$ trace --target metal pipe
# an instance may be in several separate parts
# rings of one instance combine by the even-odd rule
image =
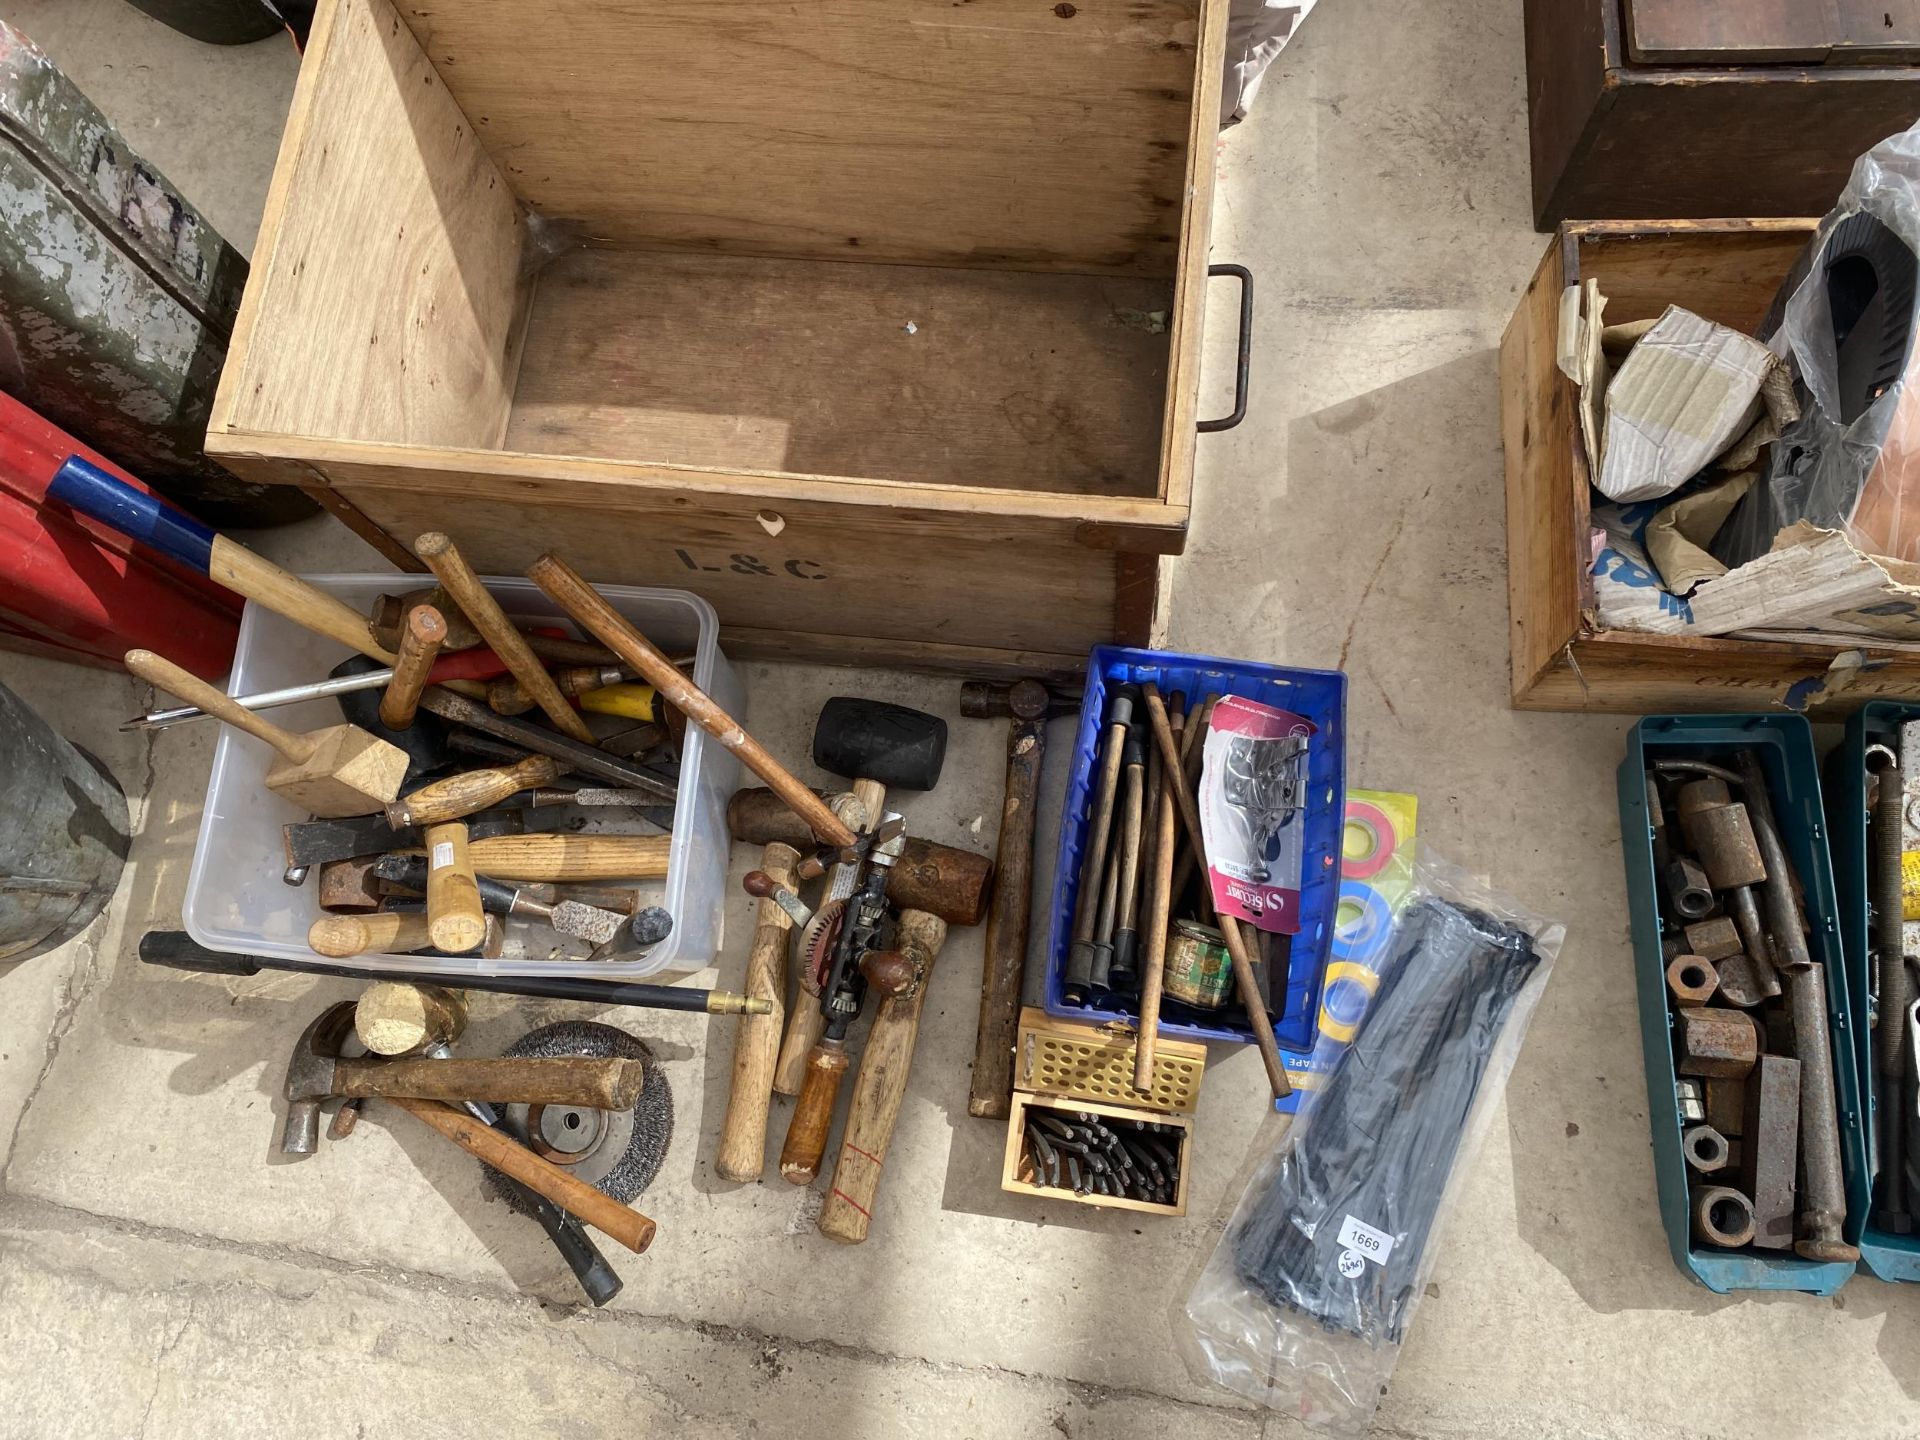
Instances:
[[[1906,1066],[1903,1017],[1908,1005],[1904,951],[1904,909],[1902,873],[1904,791],[1899,758],[1884,745],[1868,748],[1868,769],[1876,778],[1876,794],[1872,814],[1872,879],[1873,947],[1877,956],[1879,1022],[1873,1032],[1874,1086],[1877,1102],[1879,1201],[1875,1218],[1880,1228],[1902,1235],[1912,1230],[1905,1174],[1905,1125],[1900,1100],[1904,1092]]]
[[[1842,1232],[1846,1211],[1823,965],[1811,963],[1787,973],[1795,1047],[1801,1066],[1801,1155],[1805,1181],[1800,1212],[1800,1236],[1795,1245],[1796,1254],[1812,1260],[1848,1262],[1859,1259],[1858,1248],[1843,1241]]]
[[[389,667],[232,698],[234,703],[250,711],[267,710],[347,693],[384,687],[392,678],[394,670]],[[157,730],[212,717],[197,706],[182,706],[153,711],[124,722],[119,729],[123,731]]]

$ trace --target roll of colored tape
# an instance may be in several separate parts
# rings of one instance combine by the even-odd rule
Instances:
[[[1343,961],[1330,964],[1325,975],[1318,1026],[1321,1033],[1337,1043],[1350,1044],[1358,1034],[1360,1023],[1381,981],[1377,973],[1363,965]]]
[[[1384,953],[1392,930],[1392,911],[1386,900],[1371,886],[1361,881],[1349,879],[1342,881],[1337,907],[1334,933],[1330,949],[1333,958],[1370,966]]]
[[[1380,874],[1394,859],[1398,851],[1400,838],[1391,815],[1369,801],[1349,801],[1343,833],[1342,872],[1344,876],[1364,880]],[[1348,846],[1348,836],[1356,830],[1363,838],[1363,848],[1356,855]]]

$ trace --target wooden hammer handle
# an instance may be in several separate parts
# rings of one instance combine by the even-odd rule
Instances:
[[[317,634],[323,635],[388,665],[395,663],[395,653],[379,644],[365,615],[225,536],[213,538],[207,573],[218,583]]]
[[[607,1235],[636,1254],[644,1253],[655,1238],[656,1226],[652,1220],[581,1181],[492,1128],[438,1101],[394,1098],[390,1101],[448,1137],[472,1154]]]
[[[135,648],[124,655],[125,666],[133,675],[195,706],[226,723],[267,743],[288,760],[299,762],[309,759],[316,745],[307,736],[284,729],[234,702],[225,692],[151,651]]]
[[[645,1063],[637,1059],[576,1056],[455,1059],[342,1060],[335,1063],[333,1087],[336,1094],[348,1097],[405,1097],[455,1102],[470,1101],[588,1107],[624,1111],[635,1106],[645,1079]]]
[[[773,789],[824,842],[839,846],[853,845],[857,836],[837,819],[814,791],[799,781],[714,700],[685,676],[577,573],[554,553],[541,555],[526,575],[570,616],[617,654],[619,660],[656,688],[657,696],[706,731]]]
[[[974,1062],[971,1075],[968,1111],[972,1116],[1004,1119],[1010,1115],[1013,1057],[1031,914],[1031,888],[1038,789],[1044,753],[1045,721],[1015,719],[1010,725],[1007,769],[995,860],[996,875],[987,922]]]
[[[440,611],[428,603],[410,609],[402,626],[393,674],[382,697],[378,712],[382,724],[390,729],[406,729],[412,725],[420,697],[435,661],[448,637],[448,625]]]
[[[323,915],[314,921],[308,932],[308,946],[319,954],[332,958],[343,958],[366,953],[402,954],[432,945],[427,916],[423,913],[407,914],[381,912],[364,915]]]
[[[780,1157],[780,1170],[784,1179],[799,1186],[809,1184],[819,1173],[838,1098],[840,1086],[850,1062],[843,1042],[824,1038],[810,1052],[802,1085]]]
[[[1244,1007],[1274,1095],[1282,1099],[1293,1091],[1284,1066],[1238,921],[1232,916],[1217,913],[1216,918],[1230,956],[1238,996]],[[1198,864],[1204,865],[1206,852],[1204,838],[1194,794],[1186,783],[1182,756],[1173,735],[1165,706],[1155,684],[1147,682],[1141,688],[1163,764],[1163,783],[1171,783],[1176,809]],[[1204,903],[1212,910],[1210,885],[1203,883]]]
[[[499,879],[564,882],[663,878],[667,875],[672,836],[538,834],[511,836],[492,836],[471,842],[467,849],[476,871]]]
[[[413,548],[513,675],[523,684],[558,730],[581,743],[594,744],[594,735],[553,682],[519,630],[512,623],[445,533],[430,531],[418,537]]]
[[[430,783],[387,806],[387,819],[396,828],[435,824],[468,816],[490,807],[522,790],[551,784],[560,774],[560,764],[550,756],[532,755],[513,764],[472,770]]]
[[[946,923],[928,913],[909,910],[900,915],[897,948],[911,960],[920,977],[917,989],[907,998],[890,997],[879,1005],[856,1077],[849,1112],[830,1191],[819,1215],[818,1228],[828,1239],[857,1244],[866,1238],[881,1176],[903,1100],[932,970],[947,933]]]
[[[725,1179],[738,1182],[758,1180],[764,1168],[767,1123],[774,1071],[784,1018],[788,943],[792,920],[774,900],[762,898],[757,906],[757,923],[747,964],[743,993],[768,1000],[772,1008],[767,1015],[743,1016],[736,1025],[731,1085],[715,1161],[715,1172]],[[776,842],[764,847],[760,868],[778,886],[792,888],[798,850]]]
[[[478,948],[486,941],[487,925],[470,850],[468,828],[463,821],[455,820],[428,826],[424,832],[428,866],[426,894],[429,931],[434,947],[458,955]]]

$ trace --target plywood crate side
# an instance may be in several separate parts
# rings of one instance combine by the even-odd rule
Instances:
[[[208,443],[210,452],[226,455],[240,432],[436,445],[497,443],[503,435],[516,376],[517,340],[530,293],[521,276],[524,226],[515,196],[387,0],[327,0],[305,61]]]
[[[1606,324],[1654,318],[1674,303],[1750,333],[1760,326],[1774,295],[1816,227],[1812,219],[1761,219],[1568,222],[1555,236],[1502,341],[1501,376],[1509,535],[1509,589],[1515,708],[1636,713],[1801,709],[1816,717],[1841,716],[1872,699],[1920,697],[1920,654],[1841,642],[1818,644],[1650,634],[1596,629],[1588,547],[1591,472],[1576,422],[1577,391],[1555,365],[1559,289],[1592,277],[1607,298]]]
[[[1016,0],[833,0],[792,10],[714,6],[709,0],[607,0],[570,8],[564,24],[530,24],[523,0],[400,0],[398,8],[520,195],[540,214],[576,223],[597,242],[702,252],[1171,275],[1200,43],[1201,0],[1084,0],[1060,6]],[[565,105],[529,77],[566,77]],[[646,56],[645,66],[609,66],[608,56]]]

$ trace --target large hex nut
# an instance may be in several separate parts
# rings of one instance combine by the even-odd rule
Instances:
[[[1692,1212],[1694,1238],[1703,1243],[1723,1248],[1735,1248],[1752,1243],[1755,1231],[1752,1201],[1738,1190],[1722,1186],[1708,1186],[1699,1190],[1693,1197]]]
[[[1676,1011],[1676,1069],[1679,1074],[1711,1078],[1741,1078],[1751,1072],[1759,1053],[1758,1032],[1752,1020],[1742,1012],[1725,1008],[1681,1007]]]
[[[1719,987],[1719,978],[1713,965],[1699,955],[1683,954],[1672,961],[1667,968],[1666,976],[1669,987],[1677,1003],[1684,1006],[1704,1006]]]
[[[1683,1150],[1688,1165],[1695,1171],[1702,1174],[1711,1174],[1724,1168],[1729,1164],[1730,1148],[1725,1137],[1710,1124],[1699,1124],[1688,1127],[1683,1133]]]

